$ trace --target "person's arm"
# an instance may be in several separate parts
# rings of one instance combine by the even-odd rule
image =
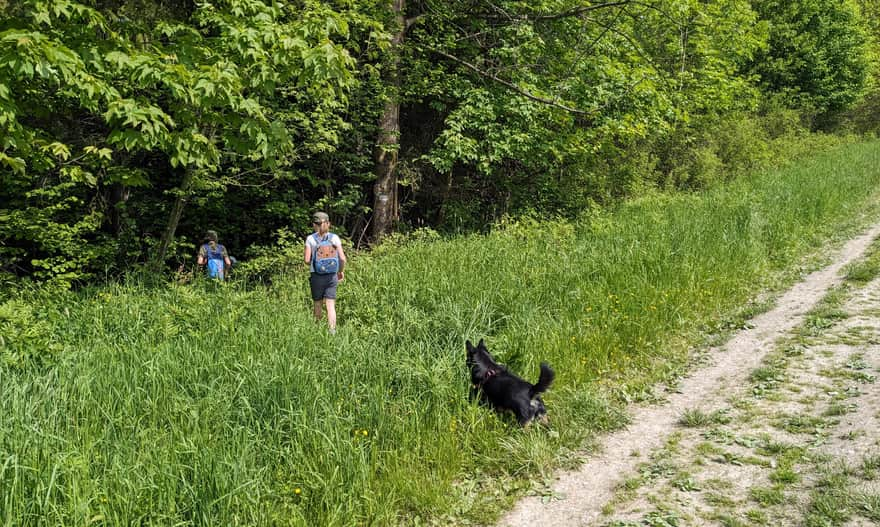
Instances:
[[[206,263],[206,251],[204,247],[205,246],[201,246],[199,250],[199,251],[197,259],[197,265],[200,266],[204,266]]]
[[[305,243],[304,256],[304,262],[307,264],[311,264],[312,252],[312,250],[307,238]]]
[[[230,275],[232,263],[224,246],[223,252],[224,266],[223,271],[224,279],[228,279]]]
[[[339,255],[339,270],[336,277],[340,280],[344,280],[344,269],[347,262],[347,258],[346,257],[340,240],[337,246],[338,251]]]

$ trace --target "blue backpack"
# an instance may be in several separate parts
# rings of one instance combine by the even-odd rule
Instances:
[[[330,241],[332,235],[328,234],[321,239],[316,232],[313,235],[317,244],[312,259],[314,271],[319,274],[336,274],[339,270],[339,257],[337,248]]]
[[[208,242],[202,246],[206,249],[206,265],[209,278],[213,278],[224,279],[224,270],[225,264],[223,256],[223,246],[218,243],[213,250]]]

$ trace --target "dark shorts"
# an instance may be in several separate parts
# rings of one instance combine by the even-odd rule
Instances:
[[[337,290],[338,279],[336,274],[325,274],[311,273],[309,282],[312,298],[315,302],[324,299],[335,299]]]

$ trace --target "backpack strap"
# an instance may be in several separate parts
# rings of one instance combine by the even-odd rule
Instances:
[[[318,233],[313,233],[312,236],[315,241],[315,246],[312,251],[311,259],[310,264],[310,272],[316,272],[315,265],[314,266],[317,256],[317,250],[321,240],[318,235]]]

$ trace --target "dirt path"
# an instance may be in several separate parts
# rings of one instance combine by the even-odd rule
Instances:
[[[880,278],[855,291],[845,290],[852,298],[841,300],[841,268],[861,257],[880,232],[880,224],[844,245],[830,266],[813,273],[778,299],[776,308],[751,320],[752,327],[738,333],[723,346],[709,352],[714,363],[691,373],[662,404],[631,409],[631,426],[603,439],[601,450],[576,471],[560,475],[552,490],[561,499],[545,502],[538,496],[524,499],[499,523],[503,526],[547,526],[810,525],[819,499],[838,496],[846,502],[829,504],[829,511],[851,510],[847,518],[814,525],[880,525],[880,499],[871,464],[880,462],[878,414],[880,410],[880,383],[869,382],[880,369]],[[856,466],[866,466],[860,480]],[[829,298],[840,304],[831,306]]]

